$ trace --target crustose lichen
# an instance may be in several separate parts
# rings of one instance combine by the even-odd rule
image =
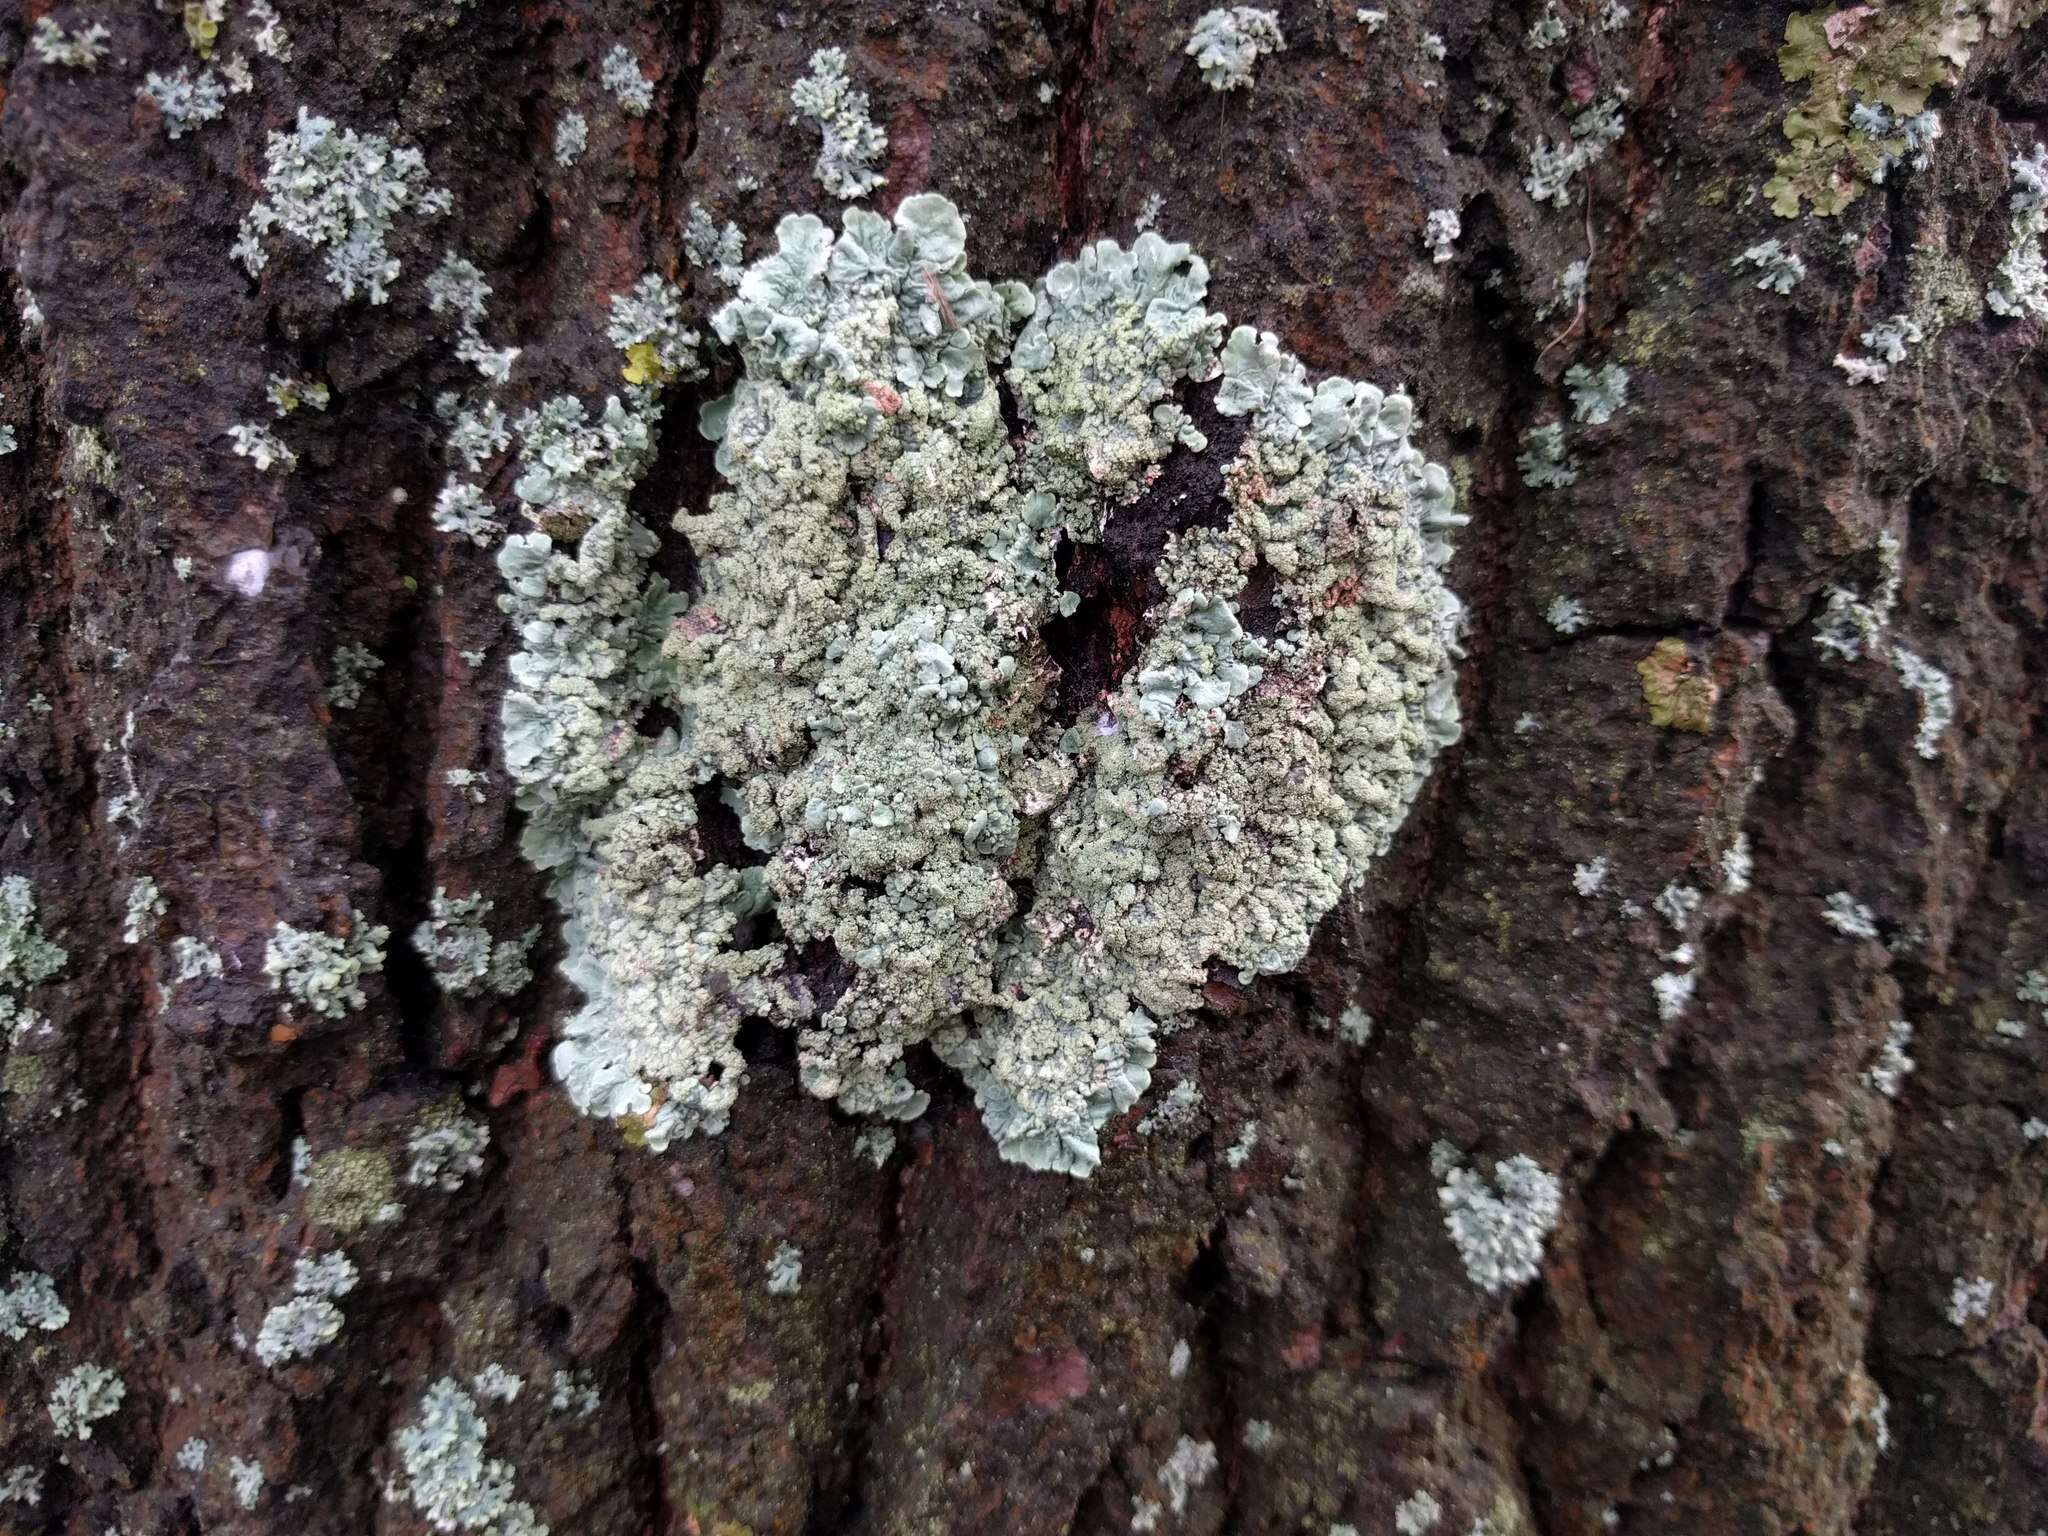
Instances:
[[[696,552],[701,594],[686,600],[650,570],[657,541],[626,503],[651,454],[662,384],[695,368],[684,339],[598,414],[565,397],[521,418],[520,498],[542,531],[510,537],[498,556],[520,645],[504,707],[506,765],[529,821],[523,843],[565,914],[566,972],[586,1001],[561,1027],[553,1064],[579,1107],[620,1121],[649,1146],[722,1129],[747,1071],[736,1037],[749,1017],[796,1028],[803,1086],[851,1111],[908,1119],[926,1107],[904,1058],[921,1041],[963,1074],[1005,1158],[1083,1176],[1098,1162],[1098,1131],[1146,1091],[1159,1035],[1191,1019],[1213,967],[1247,979],[1296,967],[1317,922],[1387,847],[1438,751],[1458,733],[1453,667],[1460,607],[1441,579],[1457,517],[1447,474],[1413,446],[1409,398],[1339,377],[1315,383],[1274,338],[1209,312],[1201,258],[1153,234],[1090,246],[1030,287],[972,277],[958,211],[929,193],[904,200],[891,221],[855,208],[837,235],[812,215],[789,216],[712,325],[744,365],[735,389],[702,411],[725,488],[675,519]],[[1167,538],[1131,654],[1092,699],[1064,705],[1046,628],[1075,607],[1054,570],[1060,543],[1097,543],[1181,447],[1201,445],[1184,387],[1220,378],[1214,409],[1246,423],[1214,522]],[[795,957],[834,950],[851,980],[820,996]],[[1025,431],[1013,437],[994,385],[1007,382]],[[732,824],[714,840],[699,814],[710,805]],[[627,352],[650,339],[635,325],[613,335]],[[657,706],[671,725],[656,736],[640,724]]]

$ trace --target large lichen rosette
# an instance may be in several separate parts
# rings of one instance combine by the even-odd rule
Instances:
[[[1156,235],[1092,245],[1029,288],[973,278],[958,211],[931,194],[905,199],[892,221],[850,209],[837,236],[815,216],[792,215],[712,324],[744,370],[731,393],[701,412],[725,485],[674,520],[696,554],[698,592],[686,613],[648,571],[652,548],[609,478],[575,558],[532,535],[502,555],[524,644],[506,706],[507,755],[566,918],[567,972],[588,1001],[564,1026],[554,1065],[581,1108],[630,1121],[652,1143],[722,1128],[746,1074],[736,1035],[749,1016],[797,1028],[803,1086],[853,1112],[911,1118],[927,1107],[904,1059],[922,1041],[963,1074],[1004,1157],[1081,1175],[1095,1166],[1100,1128],[1145,1093],[1159,1034],[1190,1019],[1213,966],[1250,978],[1298,966],[1317,922],[1387,846],[1437,751],[1457,734],[1452,668],[1459,608],[1440,577],[1456,517],[1447,476],[1413,446],[1408,398],[1338,378],[1314,386],[1275,340],[1209,312],[1201,259]],[[1189,391],[1220,376],[1214,409],[1249,420],[1219,507],[1190,506],[1159,560],[1123,676],[1068,719],[1045,635],[1076,603],[1059,585],[1062,549],[1099,540],[1175,454],[1205,452]],[[711,806],[727,825],[715,840],[699,822]],[[651,706],[673,727],[648,734]]]

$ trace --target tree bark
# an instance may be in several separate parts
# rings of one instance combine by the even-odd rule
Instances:
[[[1761,192],[1803,88],[1780,71],[1787,7],[1647,2],[1612,31],[1576,2],[1561,44],[1529,46],[1541,8],[1434,0],[1362,25],[1351,4],[1275,0],[1288,39],[1245,91],[1212,92],[1181,49],[1200,7],[1171,0],[965,0],[893,7],[729,0],[277,0],[294,52],[175,140],[138,84],[196,62],[177,13],[82,3],[47,13],[112,35],[91,71],[40,61],[30,0],[0,15],[13,302],[0,317],[0,413],[21,439],[0,473],[0,875],[25,878],[64,968],[18,995],[47,1021],[6,1046],[4,1277],[50,1275],[69,1321],[0,1346],[0,1468],[40,1473],[39,1503],[0,1503],[0,1527],[25,1532],[419,1532],[394,1445],[431,1383],[501,1367],[523,1390],[479,1403],[518,1497],[556,1532],[717,1533],[1385,1532],[1426,1491],[1447,1534],[2034,1532],[2048,1521],[2048,1138],[2048,1017],[2023,978],[2048,964],[2048,565],[2043,321],[1985,313],[1979,297],[2009,241],[2010,164],[2048,123],[2043,27],[1988,28],[1953,83],[1935,89],[1941,140],[1831,216],[1776,217]],[[1104,1128],[1102,1167],[1084,1182],[1002,1163],[957,1077],[926,1056],[912,1070],[933,1101],[879,1168],[855,1146],[863,1127],[799,1089],[791,1036],[763,1026],[729,1130],[651,1155],[569,1106],[546,1068],[552,1023],[577,1004],[541,879],[522,859],[497,737],[509,636],[492,559],[429,522],[443,474],[433,399],[464,371],[432,335],[418,282],[451,247],[486,273],[525,399],[618,387],[606,305],[649,269],[683,280],[696,324],[725,296],[680,250],[689,207],[738,221],[757,256],[786,210],[836,211],[810,175],[818,139],[787,93],[824,45],[842,45],[890,140],[879,208],[929,188],[961,206],[977,273],[1030,281],[1086,240],[1129,236],[1145,205],[1211,263],[1211,306],[1279,336],[1315,370],[1407,386],[1471,517],[1449,577],[1471,611],[1459,684],[1466,724],[1384,858],[1291,977],[1212,980],[1204,1015],[1166,1040],[1146,1101]],[[303,250],[252,280],[226,253],[263,180],[265,140],[302,107],[420,148],[455,209],[441,231],[405,235],[391,303],[341,302]],[[1472,1284],[1447,1231],[1430,1148],[1443,1141],[1481,1166],[1526,1154],[1563,1181],[1539,1279],[1498,1297]],[[446,997],[407,940],[441,887],[490,897],[496,926],[544,925],[535,983],[509,999]],[[392,933],[365,1007],[333,1022],[282,1013],[264,951],[278,922],[341,933],[355,912]],[[362,1272],[331,1344],[269,1369],[249,1347],[304,1258],[341,1248]],[[1528,148],[1615,86],[1630,91],[1624,134],[1555,208],[1524,190]],[[1567,367],[1626,366],[1627,408],[1569,433],[1576,483],[1532,491],[1516,466],[1529,427],[1570,417]],[[717,384],[679,389],[636,507],[657,530],[716,481],[694,408]],[[407,1129],[451,1099],[490,1130],[483,1170],[451,1190],[403,1183]],[[296,470],[266,475],[229,445],[278,373],[326,382],[332,403],[289,419]],[[1853,386],[1833,360],[1940,288],[1969,298],[1880,385]],[[1873,593],[1891,534],[1902,580],[1884,638],[1848,660],[1815,643],[1831,590]],[[45,1403],[85,1363],[117,1371],[126,1394],[86,1440],[58,1437]],[[1952,680],[1955,719],[1920,752],[1923,699],[1900,682],[1898,645]],[[651,111],[627,117],[598,78],[618,42],[655,82]],[[1775,235],[1808,266],[1789,294],[1760,291],[1740,253]],[[328,702],[341,645],[381,659],[352,708]],[[1200,1089],[1194,1114],[1143,1136],[1135,1127],[1180,1082]],[[174,982],[176,936],[214,945],[223,973]],[[370,1221],[331,1184],[363,1176],[404,1213]],[[764,1269],[783,1243],[801,1250],[801,1285],[772,1295]],[[1463,218],[1448,262],[1421,243],[1436,208]],[[589,149],[558,166],[556,124],[586,112]],[[1870,909],[1875,938],[1828,923],[1836,892]],[[167,909],[122,937],[137,877]],[[1182,1442],[1214,1446],[1214,1472],[1175,1479]],[[1898,1021],[1916,1069],[1881,1092]],[[1705,895],[1677,924],[1657,904],[1670,886]],[[1691,998],[1660,1011],[1655,981],[1691,974]],[[1353,1006],[1374,1020],[1363,1046],[1329,1025]],[[1588,616],[1571,634],[1545,618],[1561,596]],[[215,48],[248,52],[239,10]],[[298,1141],[330,1186],[293,1175]],[[1583,260],[1584,302],[1554,301]]]

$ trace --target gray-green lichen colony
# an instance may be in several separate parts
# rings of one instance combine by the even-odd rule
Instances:
[[[510,538],[499,559],[522,645],[504,708],[507,764],[530,822],[524,844],[565,912],[566,973],[585,994],[552,1059],[578,1106],[624,1122],[651,1147],[723,1128],[746,1073],[736,1034],[748,1017],[796,1029],[803,1086],[853,1112],[910,1119],[926,1107],[904,1058],[921,1041],[964,1075],[1005,1158],[1083,1176],[1098,1162],[1098,1131],[1145,1092],[1159,1034],[1189,1021],[1213,966],[1250,978],[1296,967],[1318,921],[1386,848],[1439,749],[1458,734],[1453,673],[1459,606],[1440,578],[1456,516],[1448,476],[1411,444],[1409,398],[1339,378],[1315,385],[1275,340],[1208,311],[1201,258],[1154,235],[1093,245],[1030,288],[971,276],[960,215],[942,196],[910,196],[891,221],[854,208],[837,236],[815,216],[789,216],[712,325],[745,366],[735,390],[702,411],[725,488],[675,519],[696,553],[702,593],[688,601],[650,572],[656,539],[625,503],[650,453],[661,381],[613,399],[594,424],[575,400],[556,400],[519,423],[527,470],[517,492],[544,532]],[[1250,425],[1225,479],[1226,517],[1168,539],[1128,669],[1073,719],[1060,714],[1045,627],[1075,606],[1055,575],[1059,544],[1095,542],[1176,453],[1204,448],[1179,393],[1222,373],[1215,408]],[[698,809],[727,806],[750,853],[713,857]],[[825,952],[851,964],[851,982],[824,996],[808,980]],[[1014,398],[1024,431],[1005,425],[997,379]],[[675,723],[657,737],[641,724],[654,706]]]

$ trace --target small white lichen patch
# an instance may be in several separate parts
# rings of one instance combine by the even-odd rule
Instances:
[[[315,1295],[296,1295],[270,1308],[260,1326],[252,1349],[260,1362],[269,1367],[312,1354],[339,1336],[345,1320],[339,1308],[327,1297]]]
[[[1914,742],[1916,752],[1923,758],[1932,759],[1939,755],[1939,739],[1953,721],[1955,709],[1952,682],[1946,673],[1903,645],[1893,645],[1892,659],[1901,683],[1919,698],[1919,723]]]
[[[800,1287],[802,1271],[802,1249],[785,1241],[779,1243],[772,1256],[765,1262],[766,1288],[770,1295],[793,1295]]]
[[[1995,1296],[1994,1282],[1988,1277],[1979,1276],[1970,1279],[1958,1278],[1953,1283],[1946,1310],[1949,1321],[1957,1328],[1965,1328],[1972,1322],[1988,1316]]]
[[[1427,1490],[1419,1489],[1396,1508],[1394,1522],[1396,1532],[1401,1536],[1423,1536],[1435,1527],[1442,1515],[1441,1505]]]
[[[53,1279],[39,1271],[15,1271],[0,1294],[0,1336],[18,1342],[33,1328],[48,1332],[59,1331],[69,1323],[70,1313],[58,1294]]]
[[[557,123],[553,141],[553,156],[557,166],[565,169],[573,167],[587,149],[589,135],[588,118],[581,112],[572,110],[564,113]]]
[[[1431,251],[1434,264],[1445,264],[1453,259],[1455,243],[1462,234],[1462,223],[1456,209],[1444,208],[1430,211],[1425,221],[1422,243]]]
[[[470,1178],[482,1172],[484,1164],[483,1154],[492,1139],[488,1125],[468,1118],[454,1098],[426,1110],[406,1138],[408,1165],[402,1181],[410,1187],[436,1189],[444,1193],[455,1193]]]
[[[405,1475],[391,1485],[390,1498],[409,1499],[415,1509],[439,1530],[476,1532],[483,1536],[546,1536],[547,1527],[539,1523],[531,1506],[513,1497],[515,1469],[506,1461],[486,1457],[487,1424],[473,1399],[452,1378],[442,1377],[423,1394],[416,1421],[397,1430],[394,1441]]]
[[[1256,1120],[1244,1122],[1236,1141],[1224,1152],[1224,1160],[1229,1167],[1236,1169],[1246,1166],[1260,1142],[1260,1129]]]
[[[1135,1499],[1132,1526],[1134,1532],[1156,1531],[1160,1514],[1168,1512],[1176,1516],[1185,1515],[1191,1494],[1202,1487],[1218,1469],[1220,1462],[1213,1442],[1195,1440],[1183,1434],[1157,1473],[1158,1484],[1165,1497],[1165,1504],[1146,1498]]]
[[[176,1463],[181,1469],[194,1472],[202,1471],[206,1462],[208,1450],[208,1441],[197,1437],[190,1437],[181,1446],[176,1455]]]
[[[55,1383],[47,1403],[47,1412],[59,1438],[92,1439],[93,1425],[117,1411],[126,1394],[126,1385],[114,1370],[96,1363],[85,1363],[74,1368]]]
[[[294,999],[322,1017],[336,1018],[364,1006],[367,999],[360,981],[364,973],[382,970],[389,928],[371,923],[361,912],[351,908],[350,933],[339,938],[318,930],[300,930],[280,920],[266,946],[264,970]]]
[[[651,109],[654,83],[645,77],[638,57],[623,44],[616,44],[607,53],[600,65],[600,80],[603,86],[615,96],[624,112],[633,117],[643,116]]]
[[[472,1388],[478,1397],[508,1403],[516,1400],[524,1385],[523,1379],[497,1362],[489,1362],[472,1379]]]
[[[2017,156],[2009,163],[2015,182],[2010,198],[2010,244],[1985,294],[1985,303],[1995,313],[2009,317],[2048,320],[2048,257],[2044,257],[2043,237],[2048,234],[2048,145],[2035,144],[2028,155]]]
[[[1554,146],[1547,137],[1539,137],[1528,153],[1524,187],[1535,201],[1562,205],[1572,200],[1574,180],[1579,173],[1600,160],[1625,131],[1624,112],[1630,93],[1619,87],[1586,106],[1572,118],[1568,138]]]
[[[1340,1039],[1348,1045],[1363,1046],[1369,1042],[1374,1028],[1374,1019],[1356,1004],[1349,1004],[1341,1011],[1337,1024],[1337,1032]]]
[[[253,1510],[257,1505],[268,1480],[260,1462],[250,1461],[238,1456],[231,1456],[229,1462],[229,1481],[238,1505],[245,1510]]]
[[[1193,1358],[1190,1343],[1185,1339],[1177,1339],[1169,1355],[1168,1374],[1171,1379],[1179,1379],[1185,1376]]]
[[[1183,1078],[1173,1086],[1135,1126],[1136,1133],[1146,1136],[1181,1123],[1189,1118],[1199,1104],[1201,1097],[1198,1086],[1192,1078]]]
[[[53,17],[46,15],[37,19],[30,40],[30,47],[40,62],[48,65],[93,70],[108,51],[109,33],[105,26],[96,22],[67,33]]]
[[[1772,238],[1746,248],[1736,260],[1736,266],[1748,266],[1758,273],[1755,287],[1760,290],[1786,294],[1805,278],[1807,269],[1803,259],[1795,252],[1784,247],[1778,239]]]
[[[1497,1162],[1491,1184],[1484,1175],[1462,1166],[1450,1168],[1438,1192],[1447,1228],[1472,1282],[1490,1294],[1521,1285],[1539,1274],[1544,1245],[1561,1212],[1561,1188],[1557,1179],[1524,1154]]]
[[[882,1168],[894,1152],[896,1144],[896,1133],[892,1127],[879,1125],[866,1126],[856,1137],[854,1145],[857,1154],[865,1159],[876,1169]]]
[[[550,1409],[556,1413],[572,1412],[580,1419],[587,1419],[598,1410],[601,1400],[594,1382],[587,1372],[558,1369],[552,1375],[551,1384]]]
[[[225,110],[226,87],[211,69],[194,74],[189,66],[182,66],[172,75],[150,72],[135,93],[152,101],[159,111],[167,137],[175,140],[220,117]]]
[[[224,958],[214,946],[201,939],[180,935],[171,941],[172,979],[174,983],[181,983],[208,977],[218,977],[224,973]]]
[[[1286,45],[1277,15],[1271,11],[1243,5],[1213,9],[1199,17],[1183,51],[1195,60],[1205,82],[1213,91],[1239,90],[1252,84],[1254,66],[1261,56],[1283,50]]]
[[[1750,889],[1754,866],[1753,854],[1747,832],[1738,832],[1730,846],[1721,856],[1722,888],[1727,895],[1741,895]]]
[[[257,27],[250,39],[250,44],[258,53],[283,63],[292,60],[292,48],[289,36],[280,16],[271,0],[251,0],[244,14]]]
[[[1704,894],[1696,888],[1672,882],[1664,887],[1652,903],[1653,909],[1675,928],[1682,932],[1689,927],[1703,904]]]
[[[736,223],[728,221],[721,230],[701,204],[693,201],[688,212],[683,235],[685,256],[692,266],[707,270],[725,287],[737,287],[744,272],[744,238]]]
[[[1914,1032],[1911,1023],[1901,1020],[1890,1023],[1887,1037],[1875,1062],[1863,1075],[1865,1083],[1887,1098],[1896,1098],[1906,1076],[1915,1071],[1916,1063],[1907,1050]]]
[[[1875,915],[1871,908],[1857,900],[1847,891],[1837,891],[1827,897],[1823,903],[1822,920],[1843,936],[1854,939],[1874,939],[1879,936]]]
[[[696,354],[701,336],[681,323],[681,289],[655,273],[644,274],[631,291],[612,296],[607,336],[626,356],[625,379],[631,384],[650,384],[700,376],[703,370]]]
[[[1590,620],[1584,608],[1576,599],[1561,594],[1553,598],[1545,614],[1546,620],[1556,632],[1569,636],[1576,634],[1588,627]]]
[[[16,874],[0,880],[0,1026],[11,1026],[22,1009],[21,992],[46,982],[60,973],[67,960],[67,951],[50,941],[36,920],[37,904],[30,880]]]
[[[452,996],[470,996],[485,992],[506,997],[517,992],[533,979],[527,958],[541,931],[535,924],[514,937],[494,939],[484,924],[495,904],[481,894],[451,899],[443,887],[437,887],[430,904],[430,917],[413,930],[412,946],[427,962],[442,990]]]
[[[1245,1423],[1242,1433],[1242,1442],[1248,1451],[1257,1454],[1265,1452],[1277,1442],[1278,1436],[1274,1426],[1266,1420],[1253,1418]]]
[[[296,453],[266,424],[235,423],[226,430],[236,456],[250,459],[259,472],[269,473],[273,470],[289,474],[297,465]]]
[[[1604,856],[1597,856],[1592,861],[1575,864],[1572,880],[1574,891],[1582,898],[1590,898],[1602,889],[1610,872],[1610,860]]]
[[[332,1298],[347,1294],[356,1287],[359,1272],[346,1253],[337,1251],[312,1259],[302,1257],[295,1260],[293,1288],[297,1294]]]
[[[792,86],[791,99],[798,111],[818,122],[824,138],[813,174],[831,197],[849,201],[864,197],[887,182],[878,167],[888,148],[887,134],[871,119],[868,93],[852,87],[846,72],[846,54],[837,47],[816,50],[809,60],[810,73]]]

